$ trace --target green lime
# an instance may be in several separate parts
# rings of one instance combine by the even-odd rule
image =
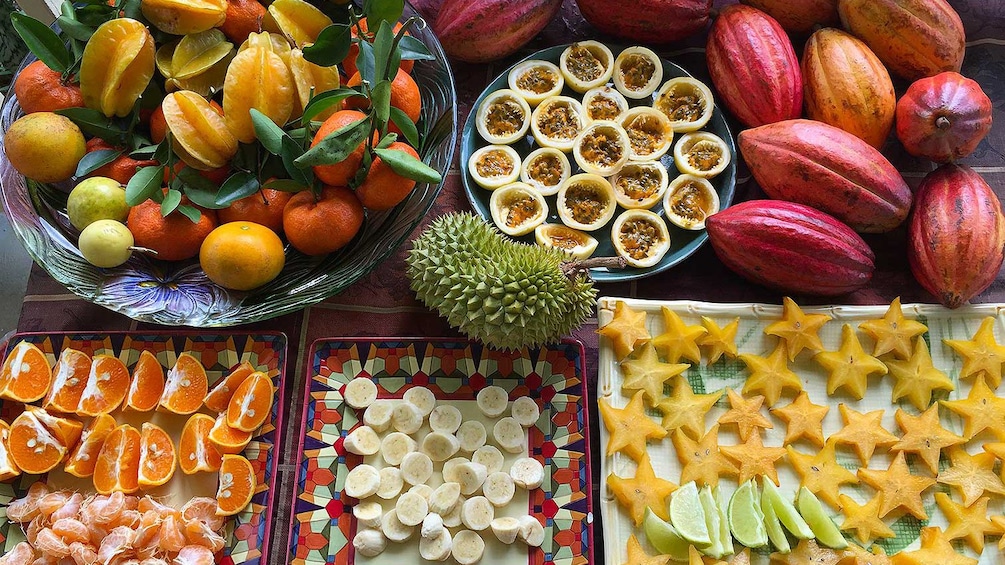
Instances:
[[[698,546],[708,546],[711,542],[705,518],[705,513],[699,498],[699,492],[695,482],[691,481],[682,486],[672,494],[669,506],[670,521],[683,538]]]
[[[756,485],[752,480],[748,480],[735,491],[730,500],[728,509],[730,529],[734,538],[742,545],[752,548],[762,547],[768,543],[767,535],[764,524],[764,516],[760,508],[758,491]]]
[[[802,539],[812,539],[815,537],[813,531],[796,509],[792,502],[787,498],[782,496],[777,487],[770,481],[767,480],[763,482],[762,497],[770,500],[773,509],[777,517],[787,530],[797,538]]]
[[[655,515],[651,510],[647,508],[643,525],[648,540],[659,553],[670,556],[675,561],[688,561],[688,550],[690,543],[682,537],[672,525]]]
[[[718,485],[712,489],[715,500],[719,518],[719,523],[718,538],[722,547],[724,556],[734,554],[733,539],[729,528],[728,513],[728,502],[723,492]]]
[[[720,522],[719,513],[714,496],[710,487],[706,486],[699,491],[699,498],[705,517],[705,522],[711,542],[709,546],[701,549],[704,554],[718,559],[724,556],[724,549],[719,535],[720,529]]]
[[[790,546],[785,533],[771,502],[766,494],[768,488],[765,486],[765,491],[762,495],[760,503],[762,511],[764,515],[764,522],[767,535],[771,543],[779,553],[786,554],[790,552]],[[772,482],[769,480],[763,480],[766,485]]]
[[[830,517],[816,496],[803,486],[798,493],[797,506],[800,513],[812,530],[819,543],[825,546],[835,549],[845,549],[848,545],[840,530]]]

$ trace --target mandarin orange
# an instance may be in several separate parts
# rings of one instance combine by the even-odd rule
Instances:
[[[292,193],[265,188],[258,192],[234,202],[228,207],[217,211],[221,223],[240,221],[247,221],[256,223],[267,227],[276,233],[281,235],[283,231],[282,219],[284,206],[293,197]]]
[[[363,153],[365,149],[364,142],[360,143],[343,161],[333,164],[313,166],[314,174],[326,184],[334,186],[347,186],[349,182],[356,174],[362,162]],[[323,139],[329,135],[346,126],[365,118],[365,114],[356,110],[340,110],[324,121],[313,138],[311,146],[315,146]]]
[[[138,485],[142,488],[164,485],[173,476],[176,465],[175,446],[170,436],[164,429],[150,422],[144,422],[141,427],[140,451],[138,477]]]
[[[139,489],[139,468],[141,433],[129,424],[122,424],[115,428],[105,440],[98,454],[92,479],[96,490],[101,494],[107,495],[116,492],[132,493]]]
[[[95,416],[104,413],[108,413],[118,408],[124,400],[129,388],[129,371],[119,358],[107,355],[97,355],[92,358],[91,368],[88,376],[87,383],[78,403],[77,410],[78,415]]]
[[[36,401],[42,398],[49,392],[52,381],[52,369],[46,356],[36,345],[23,341],[15,345],[6,358],[0,370],[0,397],[26,403]]]
[[[247,432],[254,432],[264,424],[270,414],[274,398],[274,389],[271,378],[267,374],[260,372],[255,372],[244,381],[236,390],[228,405],[226,422],[230,427]]]
[[[8,447],[10,455],[17,467],[27,474],[43,474],[56,467],[66,456],[68,446],[61,443],[45,428],[35,415],[30,412],[24,412],[11,423],[8,438]]]
[[[209,441],[208,436],[215,422],[213,418],[205,414],[197,413],[192,415],[183,428],[178,444],[178,465],[185,474],[193,474],[200,471],[215,471],[219,469],[222,461],[222,457],[218,450]]]
[[[248,506],[257,488],[257,477],[253,466],[245,457],[238,455],[224,455],[219,474],[219,484],[217,493],[218,515],[227,516],[238,514]]]
[[[230,373],[218,380],[213,386],[211,390],[204,400],[204,404],[208,409],[218,413],[225,412],[230,400],[238,386],[252,374],[256,368],[247,361],[243,361],[238,365],[232,369]]]
[[[157,358],[149,350],[143,350],[133,369],[130,384],[123,408],[143,412],[150,411],[157,407],[165,385],[165,381],[163,368]]]
[[[176,210],[166,217],[161,215],[160,204],[152,200],[148,200],[131,208],[127,221],[127,225],[134,238],[136,246],[148,248],[157,252],[156,259],[175,261],[197,257],[202,241],[218,224],[215,212],[208,210],[200,210],[201,214],[199,221],[195,223]],[[183,197],[182,202],[188,204],[187,198]]]
[[[295,194],[287,204],[284,210],[283,224],[286,236],[291,245],[305,255],[323,255],[332,252],[349,244],[363,225],[365,214],[363,207],[355,193],[344,187],[325,187],[317,200],[312,192],[306,191]]]
[[[377,211],[389,210],[404,200],[409,195],[416,185],[416,181],[402,176],[393,171],[380,157],[376,157],[364,181],[356,190],[356,194],[365,208]],[[405,152],[418,160],[418,153],[408,144],[400,142],[394,142],[386,149]]]
[[[83,430],[80,440],[67,459],[64,469],[67,473],[79,477],[89,477],[93,475],[99,453],[106,439],[117,426],[115,419],[107,414],[100,414],[91,421]]]
[[[91,357],[85,353],[72,348],[64,348],[61,352],[53,369],[52,386],[44,398],[43,407],[66,413],[76,412],[80,398],[86,386],[92,362]]]
[[[13,92],[19,104],[26,114],[41,111],[52,112],[61,109],[84,106],[84,101],[79,87],[63,80],[61,73],[52,70],[40,60],[36,60],[25,67],[18,75],[13,84]]]
[[[213,427],[208,435],[208,439],[217,450],[222,454],[237,454],[242,452],[251,440],[253,433],[239,430],[228,425],[226,412],[222,412],[216,419]]]
[[[177,414],[192,414],[199,409],[208,392],[208,380],[205,368],[199,360],[189,353],[185,352],[180,354],[174,366],[168,371],[164,389],[159,401],[160,407],[165,411]]]

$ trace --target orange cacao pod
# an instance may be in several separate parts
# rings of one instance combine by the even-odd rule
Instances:
[[[741,3],[760,9],[775,18],[786,31],[798,34],[809,34],[816,25],[826,26],[838,25],[839,21],[837,10],[837,0],[741,0]]]
[[[992,103],[978,83],[955,72],[946,72],[919,80],[911,85],[896,106],[897,136],[910,154],[943,163],[962,158],[973,152],[992,127]]]
[[[600,31],[636,42],[649,43],[666,43],[686,38],[704,29],[709,20],[713,0],[637,0],[618,2],[607,0],[576,0],[581,12],[585,19]]]

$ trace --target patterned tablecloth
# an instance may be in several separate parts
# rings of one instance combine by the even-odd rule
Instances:
[[[282,331],[288,335],[290,346],[287,387],[291,422],[299,422],[305,380],[304,369],[306,350],[316,338],[334,336],[456,336],[444,321],[417,303],[404,275],[405,245],[379,268],[340,295],[303,311],[243,328]],[[996,121],[991,133],[974,154],[962,161],[978,170],[1001,197],[1005,197],[1005,0],[949,0],[963,18],[969,40],[962,73],[978,81],[994,102]],[[600,286],[601,295],[667,299],[689,299],[722,302],[781,302],[778,294],[748,283],[724,268],[707,245],[679,267],[638,282]],[[18,331],[107,330],[154,329],[76,298],[35,266],[30,276]],[[483,87],[515,61],[538,49],[599,35],[582,17],[574,0],[566,0],[558,17],[522,51],[507,59],[486,65],[454,64],[461,124]],[[875,252],[877,271],[869,286],[838,300],[848,304],[881,304],[901,295],[903,302],[934,302],[934,298],[918,286],[910,274],[905,253],[906,229],[865,237]],[[285,563],[289,506],[295,471],[297,430],[293,426],[286,428],[281,457],[274,538],[271,563]],[[656,49],[660,53],[704,80],[709,81],[704,60],[704,33],[688,41]],[[469,210],[455,160],[430,218],[451,210]],[[930,162],[910,158],[894,140],[884,150],[913,187],[934,167]],[[595,317],[574,335],[586,345],[588,378],[596,379],[597,342]],[[764,196],[742,162],[739,169],[735,202]],[[1005,275],[1001,275],[975,302],[1005,302]],[[801,303],[822,303],[811,297],[794,297]],[[593,424],[598,422],[595,402],[590,403]],[[899,94],[908,85],[897,83]],[[739,128],[735,121],[730,123],[735,133]],[[733,2],[716,1],[717,6]],[[600,465],[594,466],[595,479]]]

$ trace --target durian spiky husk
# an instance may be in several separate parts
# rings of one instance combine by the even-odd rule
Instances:
[[[407,259],[411,287],[421,301],[444,316],[450,324],[469,336],[499,349],[514,349],[554,343],[584,323],[592,311],[597,292],[588,276],[580,273],[567,276],[561,267],[569,258],[560,250],[518,243],[508,239],[478,216],[467,213],[452,213],[436,219],[415,241]]]

